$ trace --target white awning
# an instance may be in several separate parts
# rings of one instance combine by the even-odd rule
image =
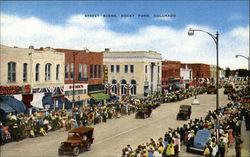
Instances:
[[[18,99],[16,100],[22,101],[22,94],[16,94],[18,95],[13,95],[15,99]]]
[[[42,108],[43,109],[44,108],[42,103],[42,99],[44,95],[44,93],[34,93],[33,96],[33,102],[32,100],[31,104],[33,107]]]

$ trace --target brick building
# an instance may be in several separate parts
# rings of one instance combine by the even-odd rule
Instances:
[[[172,81],[170,80],[178,79],[180,78],[180,74],[181,62],[179,61],[162,61],[162,86],[170,85],[168,84]]]
[[[63,52],[65,55],[65,95],[72,103],[72,101],[81,106],[81,104],[86,104],[88,99],[90,99],[91,98],[87,95],[90,94],[95,94],[104,92],[103,77],[103,54],[98,52],[91,52],[88,50],[82,50],[62,49],[55,49],[59,52]],[[74,87],[75,93],[73,96],[73,89]],[[75,86],[73,87],[73,83]]]
[[[211,76],[210,71],[210,65],[201,63],[183,63],[182,65],[181,63],[181,68],[185,68],[186,66],[190,69],[192,69],[192,74],[193,78],[199,79],[200,78],[209,78],[211,77],[210,74]]]

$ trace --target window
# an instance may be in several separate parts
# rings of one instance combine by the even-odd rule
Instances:
[[[66,64],[65,67],[65,78],[68,79],[69,77],[69,64]]]
[[[126,87],[125,87],[127,83],[126,80],[122,80],[121,83],[121,95],[126,95],[127,93]]]
[[[56,69],[56,80],[59,80],[59,74],[60,68],[60,64],[57,64]]]
[[[39,81],[39,74],[40,68],[40,64],[36,64],[35,71],[35,81]]]
[[[160,71],[160,66],[158,66],[158,74]]]
[[[83,69],[82,64],[79,64],[79,72],[78,77],[79,79],[82,78],[82,73]]]
[[[128,73],[128,65],[125,65],[124,68],[124,72],[127,73]]]
[[[8,81],[11,82],[15,82],[16,80],[16,63],[14,62],[9,62],[8,65]]]
[[[70,77],[72,81],[74,77],[74,65],[75,64],[71,63],[71,68]]]
[[[87,64],[84,64],[83,67],[83,77],[85,78],[89,77],[87,75],[88,73],[87,68]]]
[[[28,67],[27,63],[24,63],[23,66],[23,82],[27,82],[27,65]]]
[[[113,84],[112,91],[115,95],[116,93],[117,95],[117,81],[116,80],[112,80],[112,86]]]
[[[131,95],[136,95],[136,82],[137,81],[133,80],[131,82],[132,87],[131,90]]]
[[[147,65],[145,65],[145,73],[147,73]]]
[[[101,71],[101,65],[98,65],[98,78],[101,78],[101,73],[102,69]]]
[[[94,78],[97,78],[97,65],[94,65]]]
[[[93,78],[93,65],[90,65],[90,78]]]
[[[120,71],[120,65],[116,65],[116,73],[119,73]]]
[[[114,72],[114,65],[111,65],[111,72]]]
[[[51,80],[51,68],[52,64],[48,63],[45,65],[45,81],[47,81]]]
[[[134,65],[130,65],[130,73],[134,73]]]

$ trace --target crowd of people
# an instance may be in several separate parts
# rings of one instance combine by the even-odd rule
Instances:
[[[181,89],[174,91],[169,92],[164,95],[157,93],[154,94],[145,98],[136,99],[131,97],[123,97],[122,100],[115,99],[109,102],[105,103],[88,104],[88,105],[81,108],[75,108],[72,110],[60,110],[56,111],[36,112],[30,115],[20,114],[9,114],[4,122],[0,122],[0,143],[1,145],[8,142],[14,141],[18,141],[30,137],[45,136],[48,132],[58,130],[60,129],[64,131],[70,130],[79,126],[86,126],[95,125],[102,122],[106,122],[108,119],[117,118],[123,115],[129,115],[134,112],[135,112],[137,103],[150,103],[153,109],[157,108],[162,103],[168,102],[179,101],[183,99],[194,95],[196,92],[202,94],[200,87],[196,89]]]
[[[150,141],[139,145],[134,149],[128,144],[122,151],[122,157],[178,157],[180,150],[181,145],[185,145],[187,147],[187,151],[190,151],[190,149],[194,144],[194,140],[196,133],[200,130],[207,130],[211,131],[211,136],[208,140],[202,153],[206,157],[224,157],[227,152],[229,147],[232,147],[233,142],[235,145],[236,157],[240,157],[241,153],[241,146],[243,142],[241,138],[241,126],[243,119],[247,120],[246,125],[249,123],[250,115],[250,109],[240,103],[238,98],[247,94],[247,90],[243,89],[237,92],[237,100],[229,102],[225,108],[221,108],[217,111],[209,111],[207,115],[203,120],[202,116],[200,119],[190,120],[188,124],[184,124],[182,127],[178,127],[174,129],[170,127],[163,137],[158,138],[156,141],[151,138]]]

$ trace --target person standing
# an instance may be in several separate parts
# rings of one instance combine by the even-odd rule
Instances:
[[[241,150],[243,141],[240,136],[240,134],[238,134],[235,139],[235,145],[236,157],[241,157]]]
[[[222,137],[220,138],[219,147],[219,155],[220,157],[224,157],[225,156],[226,144],[225,145],[224,141]]]

